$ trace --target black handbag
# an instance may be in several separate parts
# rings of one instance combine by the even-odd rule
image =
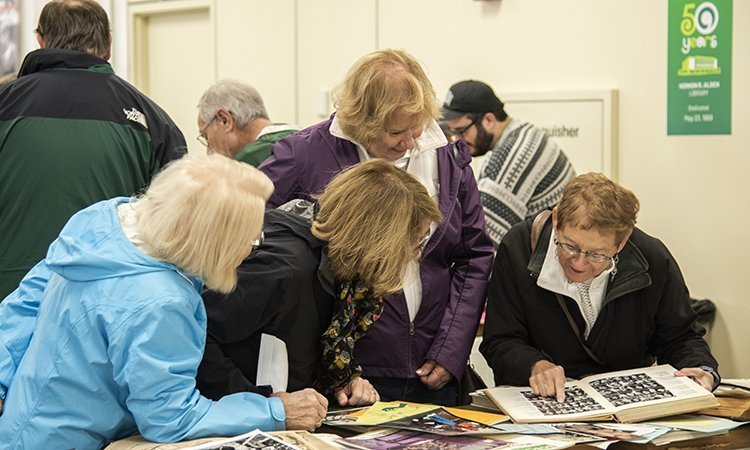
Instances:
[[[471,404],[471,398],[469,394],[474,391],[487,388],[487,385],[475,370],[471,364],[467,364],[463,375],[458,387],[457,405],[467,405]]]

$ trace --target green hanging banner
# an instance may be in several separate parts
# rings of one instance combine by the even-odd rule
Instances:
[[[668,135],[717,134],[731,134],[731,81],[732,59],[732,0],[714,0],[699,2],[688,0],[669,0],[668,47],[668,102],[667,109]]]

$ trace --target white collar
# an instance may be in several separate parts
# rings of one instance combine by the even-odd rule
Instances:
[[[553,228],[544,261],[537,281],[537,285],[545,289],[565,295],[571,296],[571,292],[577,293],[578,290],[575,284],[568,281],[566,277],[563,269],[557,258],[555,240],[556,234]],[[589,281],[591,281],[590,294],[591,292],[593,301],[593,293],[600,293],[599,300],[603,297],[604,290],[606,287],[608,276],[612,271],[615,266],[612,266]]]
[[[435,120],[431,120],[424,130],[420,137],[416,139],[416,144],[415,149],[408,150],[402,159],[407,158],[413,153],[424,151],[433,150],[441,147],[447,145],[448,141],[439,125]],[[360,155],[363,151],[369,158],[369,154],[364,146],[352,138],[346,135],[340,126],[338,116],[334,115],[330,128],[330,134],[334,136],[348,141],[354,144],[360,151]],[[396,163],[398,167],[398,160]]]
[[[261,129],[261,130],[256,137],[256,139],[264,135],[277,132],[290,130],[294,131],[298,131],[300,128],[294,125],[284,124],[271,124]]]

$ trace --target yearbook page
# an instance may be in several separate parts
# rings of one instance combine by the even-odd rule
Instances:
[[[559,403],[556,399],[533,394],[529,387],[515,387],[491,388],[486,391],[488,397],[517,423],[547,422],[598,421],[614,418],[624,422],[638,421],[698,410],[718,403],[712,394],[687,377],[674,377],[675,369],[667,364],[645,368],[614,372],[587,377],[581,380],[565,383],[565,401]]]

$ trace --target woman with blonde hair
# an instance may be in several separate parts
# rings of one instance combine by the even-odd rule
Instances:
[[[464,143],[450,144],[436,121],[440,114],[434,89],[424,70],[415,58],[402,50],[384,49],[366,55],[356,62],[334,94],[336,112],[331,118],[275,143],[272,156],[259,167],[271,178],[276,188],[268,204],[275,207],[293,199],[311,199],[325,188],[334,175],[351,166],[373,159],[382,159],[415,176],[425,188],[444,216],[444,221],[429,228],[423,258],[410,263],[402,277],[402,289],[388,296],[382,315],[374,327],[356,344],[355,353],[365,375],[375,386],[383,399],[450,404],[456,404],[458,381],[464,373],[484,303],[494,250],[485,230],[484,216],[474,176],[469,165],[471,158]],[[393,221],[401,220],[394,211]]]
[[[204,286],[228,293],[236,286],[236,270],[261,232],[265,202],[274,187],[265,175],[249,166],[220,156],[187,156],[170,165],[156,176],[147,192],[138,199],[120,198],[99,202],[75,214],[50,246],[46,258],[37,264],[0,306],[0,399],[4,401],[0,423],[2,448],[44,448],[51,444],[60,448],[100,448],[110,441],[139,432],[149,440],[165,442],[214,435],[233,435],[259,428],[271,431],[285,426],[312,429],[325,413],[326,400],[310,390],[284,398],[268,399],[255,394],[238,394],[212,403],[195,389],[194,377],[202,356],[206,333],[206,316],[200,294]]]
[[[204,295],[209,321],[207,349],[198,374],[198,387],[204,395],[216,399],[235,392],[254,391],[268,395],[277,390],[291,391],[311,387],[336,399],[341,406],[371,404],[379,399],[377,391],[361,375],[361,368],[352,356],[354,344],[376,323],[384,307],[384,296],[401,290],[405,268],[420,257],[431,223],[441,223],[441,213],[419,180],[385,161],[373,160],[344,171],[333,179],[314,204],[306,201],[294,201],[278,210],[266,211],[263,242],[239,268],[239,288],[229,295],[208,291]],[[262,335],[272,336],[283,343],[288,369],[277,378],[288,378],[286,385],[258,376],[258,360],[264,345]]]
[[[562,198],[556,207],[511,228],[500,244],[490,286],[484,335],[480,350],[493,370],[496,384],[529,385],[534,393],[564,401],[566,377],[580,378],[587,375],[649,366],[655,363],[671,365],[678,369],[676,375],[690,377],[710,391],[718,384],[717,363],[702,336],[705,332],[690,304],[688,290],[676,261],[664,244],[635,226],[640,204],[635,194],[599,173],[587,173],[574,178],[566,184]]]

